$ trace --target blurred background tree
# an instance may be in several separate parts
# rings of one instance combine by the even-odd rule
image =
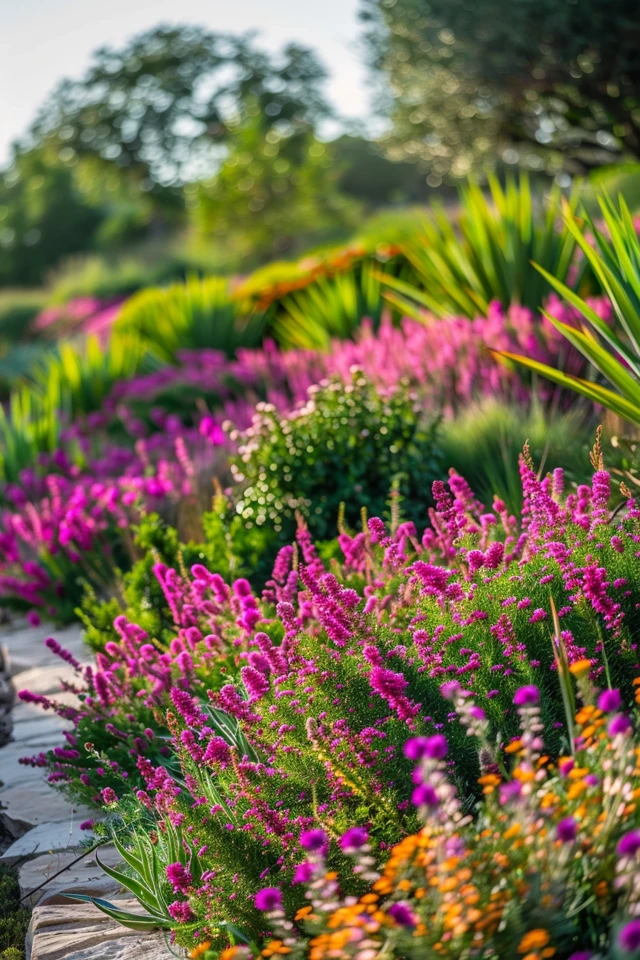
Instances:
[[[640,158],[640,60],[637,53],[640,36],[640,8],[636,0],[413,0],[362,0],[361,16],[365,24],[370,61],[381,83],[381,111],[391,119],[391,129],[382,144],[390,157],[416,159],[429,171],[429,182],[437,187],[444,178],[457,178],[496,162],[521,163],[533,169],[583,173],[594,167],[626,158]]]

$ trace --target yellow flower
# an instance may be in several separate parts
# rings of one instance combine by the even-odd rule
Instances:
[[[528,932],[523,936],[517,949],[519,953],[526,954],[533,950],[541,949],[547,946],[550,940],[550,935],[545,929],[538,928]]]

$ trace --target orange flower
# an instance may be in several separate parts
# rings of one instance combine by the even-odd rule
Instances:
[[[583,673],[588,670],[590,670],[592,665],[590,660],[586,659],[582,659],[570,665],[569,670],[573,675],[577,676]]]
[[[205,941],[193,948],[189,954],[190,960],[196,960],[209,949],[211,945],[211,941]],[[232,960],[234,954],[230,954],[227,957],[221,956],[221,960]],[[234,949],[233,947],[228,949]],[[223,952],[227,954],[227,951]]]
[[[311,914],[313,909],[311,905],[306,905],[298,910],[295,915],[294,919],[297,921],[302,920],[308,918]]]
[[[533,950],[541,949],[547,946],[550,940],[550,936],[548,932],[541,928],[537,928],[528,932],[523,936],[517,949],[519,953],[526,954]]]

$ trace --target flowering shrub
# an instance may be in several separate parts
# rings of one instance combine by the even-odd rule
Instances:
[[[335,874],[327,871],[326,848],[317,848],[309,869],[308,904],[295,914],[297,929],[287,922],[279,889],[259,891],[255,904],[267,914],[276,938],[265,943],[261,956],[284,954],[311,960],[388,957],[417,958],[518,956],[538,960],[554,957],[587,960],[608,956],[635,956],[640,945],[640,903],[637,878],[640,865],[640,817],[636,801],[640,788],[640,745],[628,714],[620,712],[621,696],[617,689],[605,689],[595,705],[592,685],[583,678],[591,666],[588,661],[573,664],[586,702],[575,715],[575,753],[554,759],[545,754],[538,687],[521,687],[514,695],[522,735],[508,747],[514,763],[509,774],[490,748],[483,719],[468,724],[473,702],[466,691],[455,704],[460,718],[478,744],[485,766],[479,782],[486,797],[473,814],[468,814],[447,773],[448,740],[443,735],[408,739],[403,752],[416,763],[412,800],[425,826],[396,844],[378,873],[367,831],[355,828],[342,835],[338,843],[351,856],[354,874],[371,876],[370,890],[360,898],[341,896]],[[228,948],[224,960],[258,956],[252,947]]]
[[[479,504],[458,474],[434,485],[430,525],[421,537],[411,521],[390,528],[373,516],[359,534],[340,533],[338,544],[345,560],[324,567],[305,527],[299,527],[295,546],[284,547],[260,599],[243,578],[230,585],[200,562],[172,567],[157,562],[152,571],[174,624],[165,615],[161,634],[150,634],[126,615],[118,616],[93,669],[77,667],[80,704],[72,709],[24,691],[20,696],[61,712],[75,723],[64,746],[28,761],[48,769],[51,780],[112,811],[161,831],[167,819],[188,850],[196,850],[202,880],[173,880],[170,920],[181,942],[193,943],[196,930],[223,948],[230,923],[257,937],[264,926],[254,900],[257,890],[277,885],[287,912],[303,907],[300,883],[316,880],[316,861],[323,860],[347,896],[360,897],[389,848],[418,831],[417,809],[432,806],[444,779],[411,782],[417,753],[404,751],[407,738],[447,738],[446,771],[465,799],[473,795],[475,777],[492,776],[480,786],[499,786],[498,774],[522,747],[520,688],[541,690],[540,715],[547,729],[546,748],[552,758],[568,750],[580,732],[566,725],[563,703],[570,669],[587,669],[593,685],[617,684],[622,701],[632,701],[639,667],[634,638],[640,617],[637,574],[640,511],[632,499],[614,521],[608,516],[609,480],[596,444],[593,483],[564,498],[561,470],[539,482],[525,451],[521,464],[525,506],[519,522],[497,500],[490,511]],[[350,847],[331,842],[356,827],[366,829],[373,863],[354,873]],[[474,733],[483,739],[479,759]],[[142,619],[149,601],[139,598]]]

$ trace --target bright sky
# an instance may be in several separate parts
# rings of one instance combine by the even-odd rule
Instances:
[[[286,42],[295,40],[316,49],[332,76],[326,90],[341,115],[364,120],[369,112],[366,70],[358,51],[359,26],[357,20],[358,0],[183,0],[10,0],[0,0],[0,166],[6,160],[10,143],[25,131],[39,106],[62,76],[80,76],[88,64],[92,51],[102,45],[120,45],[130,36],[164,21],[198,24],[223,32],[240,32],[256,29],[265,48],[276,50]]]

